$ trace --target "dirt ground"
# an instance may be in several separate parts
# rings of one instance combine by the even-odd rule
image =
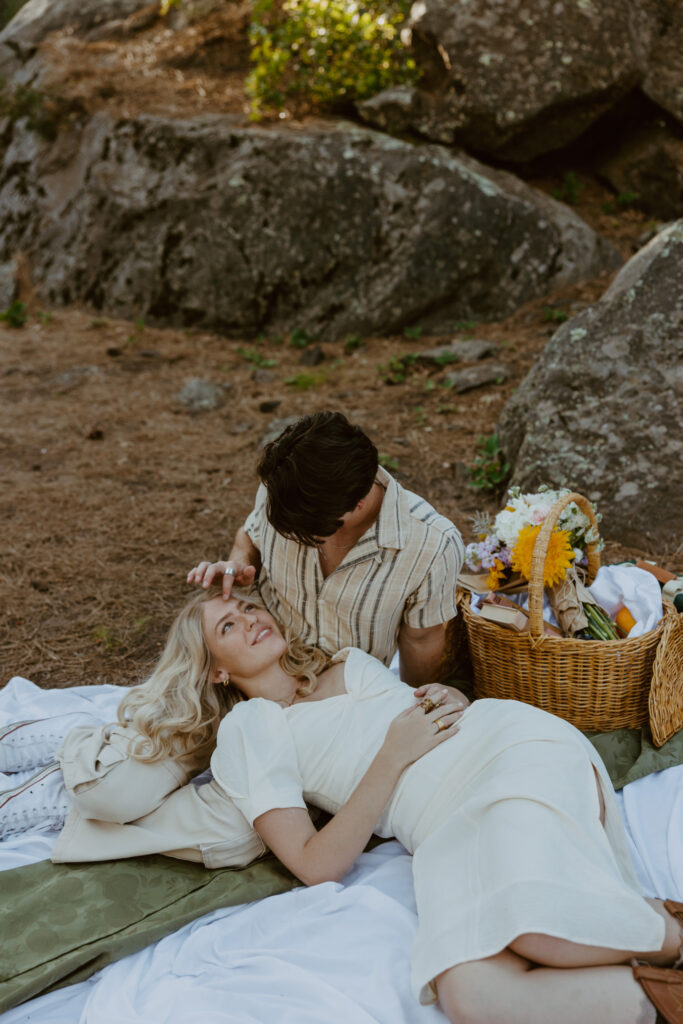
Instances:
[[[500,497],[471,489],[468,475],[481,436],[491,434],[507,397],[525,376],[558,324],[549,320],[548,306],[572,315],[599,298],[609,281],[603,278],[532,302],[501,323],[463,325],[462,335],[497,341],[510,374],[508,380],[457,396],[442,384],[446,370],[412,369],[403,383],[385,383],[388,359],[450,341],[453,336],[365,338],[361,347],[346,352],[342,343],[323,345],[325,360],[314,368],[299,365],[303,353],[285,340],[237,341],[206,333],[165,329],[103,317],[81,308],[48,309],[41,301],[27,270],[22,293],[29,319],[18,329],[0,323],[0,686],[16,673],[46,687],[101,683],[132,684],[142,679],[157,656],[170,620],[187,593],[186,572],[201,559],[225,557],[235,531],[249,511],[256,487],[255,466],[264,434],[274,419],[330,408],[342,410],[373,437],[385,462],[403,484],[426,497],[471,539],[470,518],[477,509],[498,510]],[[62,70],[60,91],[87,108],[106,106],[128,115],[144,109],[183,114],[211,109],[244,111],[244,5],[226,9],[233,28],[209,21],[174,34],[156,20],[120,41],[83,42],[65,35],[51,43]],[[629,257],[652,225],[645,215],[625,208],[615,217],[602,209],[610,194],[597,181],[586,178],[576,210]],[[195,376],[224,386],[224,404],[215,411],[191,414],[178,401],[180,389]],[[635,552],[610,543],[604,557],[608,562],[632,554],[649,556],[674,571],[683,568],[680,551]],[[549,191],[562,185],[560,172],[532,183]]]

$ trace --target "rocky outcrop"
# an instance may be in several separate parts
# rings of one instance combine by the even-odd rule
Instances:
[[[683,6],[679,0],[660,0],[663,16],[660,21],[660,30],[648,56],[647,71],[643,84],[643,90],[653,101],[673,115],[683,125]]]
[[[391,332],[412,324],[436,331],[456,329],[459,319],[499,317],[562,284],[588,278],[620,263],[619,255],[568,208],[512,177],[436,146],[415,146],[345,123],[276,128],[247,127],[218,114],[186,120],[154,117],[115,121],[100,113],[78,127],[64,128],[52,144],[17,123],[6,150],[0,180],[1,262],[21,251],[29,255],[38,291],[53,304],[81,301],[112,314],[185,325],[201,324],[239,335],[300,329],[320,339],[338,339],[349,333]]]
[[[623,4],[596,3],[590,0],[559,3],[555,0],[470,0],[466,3],[454,3],[450,0],[421,0],[413,6],[410,28],[413,51],[425,75],[421,90],[394,91],[360,106],[362,115],[380,126],[394,128],[394,116],[433,140],[454,144],[504,160],[526,161],[572,142],[640,81],[650,38],[656,27],[656,17],[641,0],[624,0]]]
[[[627,263],[600,301],[563,325],[552,338],[539,361],[505,407],[498,429],[506,454],[514,466],[513,481],[528,489],[543,483],[571,486],[597,501],[603,514],[602,533],[638,546],[679,544],[680,509],[683,501],[683,442],[680,431],[683,412],[683,219],[663,230]]]
[[[0,33],[0,45],[13,50],[20,59],[26,60],[52,31],[68,28],[80,34],[108,23],[122,21],[149,4],[149,0],[61,0],[57,3],[52,0],[29,0]]]

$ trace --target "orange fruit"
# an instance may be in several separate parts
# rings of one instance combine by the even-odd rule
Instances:
[[[624,606],[616,613],[616,622],[626,635],[628,635],[635,624],[636,621],[630,611],[626,606]]]

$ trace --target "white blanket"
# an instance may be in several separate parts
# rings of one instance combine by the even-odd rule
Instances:
[[[396,841],[363,855],[342,882],[295,890],[254,903],[214,911],[159,942],[102,970],[85,982],[36,999],[0,1016],[1,1024],[208,1024],[443,1024],[445,1017],[437,1007],[419,1007],[409,988],[409,954],[416,921],[410,858]],[[637,869],[647,894],[683,899],[683,765],[626,786],[621,803]],[[122,691],[113,685],[45,691],[18,677],[0,692],[0,726],[18,720],[88,709],[107,721],[113,720]],[[44,831],[0,842],[0,871],[48,857],[56,834]],[[11,783],[17,776],[0,776],[0,788]]]

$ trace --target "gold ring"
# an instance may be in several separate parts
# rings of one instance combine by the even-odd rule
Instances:
[[[449,724],[445,722],[442,718],[438,718],[434,723],[437,727],[437,733],[444,730],[449,728]]]
[[[421,702],[419,706],[423,709],[424,713],[426,714],[433,710],[437,705],[428,697]]]

